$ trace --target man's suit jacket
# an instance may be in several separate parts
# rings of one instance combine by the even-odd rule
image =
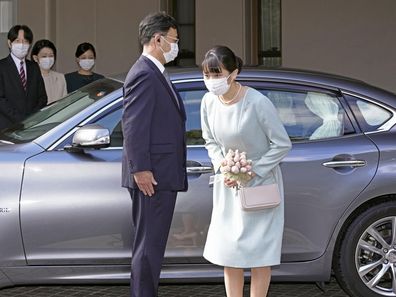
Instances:
[[[9,56],[1,60],[0,61],[0,130],[8,127],[24,119],[29,115],[47,104],[47,97],[44,82],[38,65],[34,62],[26,60],[26,68],[27,88],[26,92],[23,88],[19,74],[19,70],[16,66],[10,54]]]
[[[187,190],[186,160],[185,126],[186,116],[183,103],[176,90],[172,91],[164,76],[153,62],[145,56],[141,56],[132,67],[127,76],[124,86],[124,107],[122,122],[124,141],[122,169],[122,186],[134,189],[138,188],[133,178],[134,172],[147,171],[152,171],[155,179],[158,183],[154,190],[181,191]]]

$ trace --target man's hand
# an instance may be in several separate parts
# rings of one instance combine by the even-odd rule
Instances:
[[[134,179],[138,186],[140,190],[141,191],[142,191],[144,195],[151,197],[154,193],[154,189],[153,185],[157,185],[157,183],[155,180],[151,171],[140,171],[142,172],[138,172],[134,173]]]

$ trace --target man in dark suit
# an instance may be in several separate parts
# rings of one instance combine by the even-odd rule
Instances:
[[[130,69],[124,84],[124,110],[122,120],[124,139],[122,185],[130,190],[132,201],[132,217],[135,236],[132,251],[131,296],[136,297],[153,297],[157,296],[159,277],[169,231],[174,210],[177,192],[187,190],[185,130],[186,115],[182,101],[169,79],[163,65],[173,60],[178,55],[178,44],[177,23],[172,17],[162,13],[156,13],[148,16],[142,20],[139,26],[139,35],[143,51],[141,56]]]
[[[47,104],[47,97],[44,82],[38,65],[34,62],[25,59],[33,40],[33,34],[29,27],[22,25],[16,25],[9,30],[8,35],[8,45],[10,49],[10,55],[0,61],[0,130],[8,127],[24,119],[29,115]]]

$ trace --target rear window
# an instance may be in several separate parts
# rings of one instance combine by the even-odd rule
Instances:
[[[387,109],[372,102],[348,95],[345,96],[361,128],[364,132],[368,132],[375,131],[384,124],[392,117],[392,113]]]

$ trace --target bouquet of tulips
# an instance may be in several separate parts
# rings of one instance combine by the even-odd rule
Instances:
[[[237,181],[239,185],[244,185],[251,179],[252,171],[251,173],[252,165],[252,160],[247,160],[246,156],[246,152],[239,152],[238,150],[232,151],[234,150],[229,149],[224,159],[221,163],[220,172],[224,174],[224,176],[232,180]]]

